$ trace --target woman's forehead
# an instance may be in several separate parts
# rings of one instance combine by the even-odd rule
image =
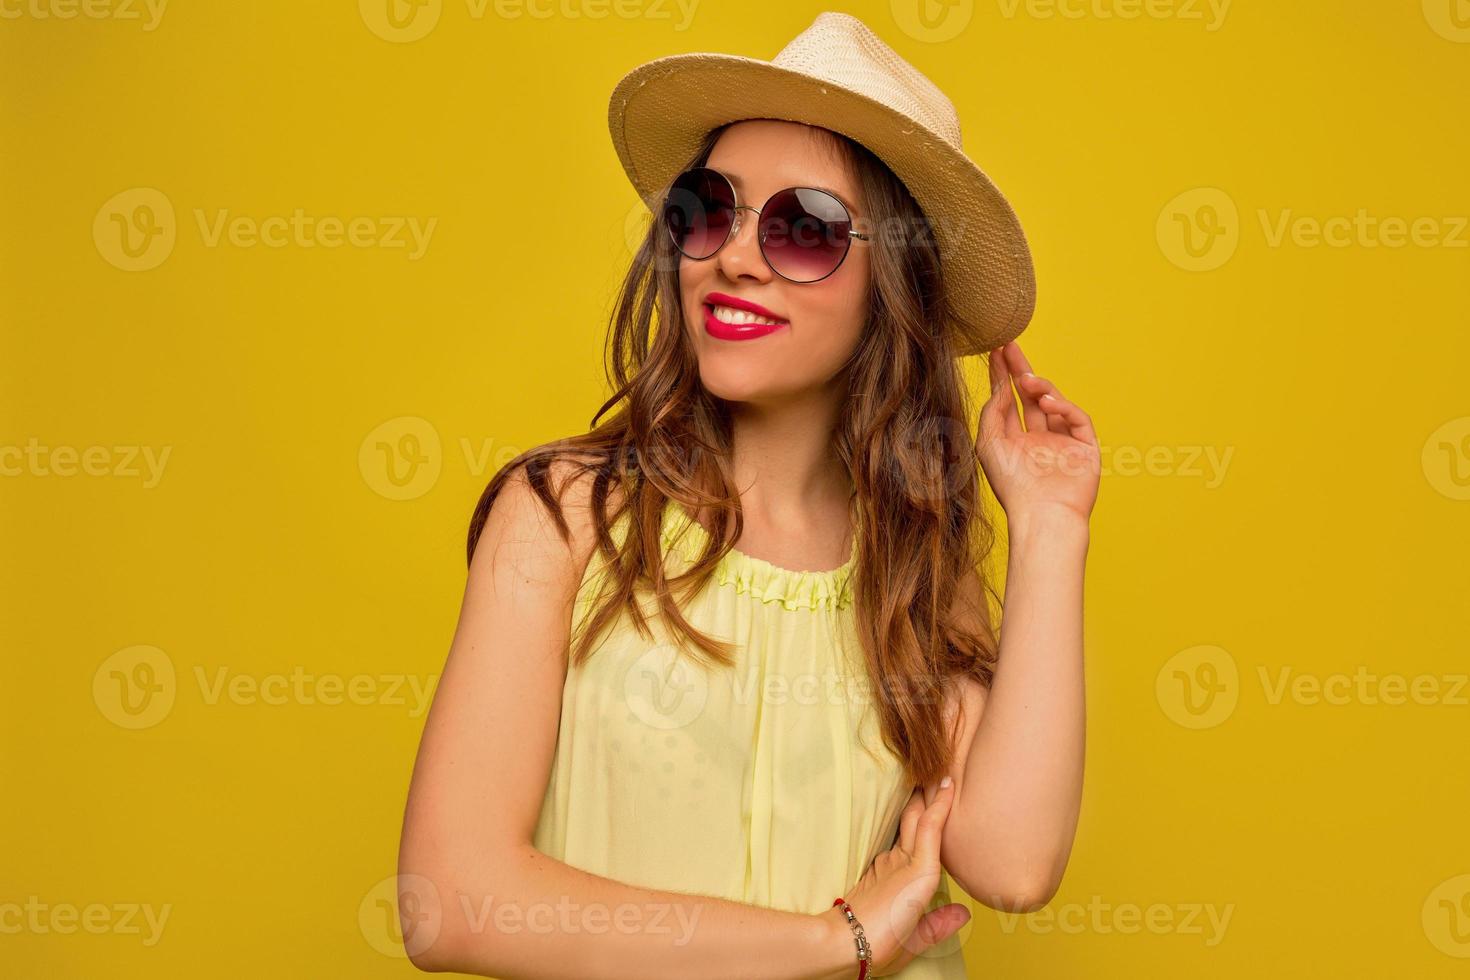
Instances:
[[[788,168],[766,170],[759,168],[755,169],[751,178],[747,179],[737,171],[711,162],[711,167],[725,175],[735,188],[740,200],[746,203],[755,203],[778,190],[790,187],[808,187],[824,190],[848,201],[855,200],[856,196],[849,182],[840,174],[829,170],[817,171]]]
[[[830,140],[809,126],[773,120],[755,120],[738,123],[722,134],[706,164],[725,175],[743,199],[748,199],[788,187],[805,186],[825,189],[849,200],[854,198],[856,189],[846,158]]]

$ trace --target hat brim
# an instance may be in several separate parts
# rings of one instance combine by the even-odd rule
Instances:
[[[856,92],[758,59],[716,52],[666,56],[642,65],[625,75],[613,90],[608,109],[609,128],[617,155],[637,193],[652,210],[663,192],[712,128],[734,121],[755,118],[781,119],[829,129],[857,141],[883,160],[908,189],[929,220],[940,249],[943,272],[956,314],[973,327],[956,340],[959,355],[986,352],[1018,336],[1030,321],[1035,305],[1034,273],[1029,247],[1013,208],[992,181],[970,158],[899,111]]]

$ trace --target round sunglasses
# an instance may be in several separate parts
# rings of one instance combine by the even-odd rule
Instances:
[[[710,258],[738,232],[741,210],[755,211],[758,216],[757,238],[764,260],[775,273],[795,283],[812,283],[827,278],[839,268],[849,252],[852,239],[867,240],[869,236],[853,230],[851,214],[841,200],[826,190],[798,186],[777,191],[759,208],[738,203],[733,185],[723,174],[709,167],[694,167],[676,177],[662,205],[662,220],[679,252],[695,261]]]

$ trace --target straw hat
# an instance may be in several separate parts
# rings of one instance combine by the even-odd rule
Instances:
[[[654,210],[670,184],[711,129],[739,119],[770,118],[800,122],[841,133],[870,149],[902,180],[932,224],[944,273],[959,316],[975,325],[980,336],[957,338],[959,354],[987,352],[1019,335],[1030,321],[1035,301],[1034,271],[1028,246],[1014,210],[984,172],[963,153],[958,115],[952,102],[935,85],[876,36],[860,19],[845,13],[823,12],[770,61],[719,53],[693,53],[657,58],[630,71],[616,85],[609,103],[609,126],[617,155],[639,195]]]

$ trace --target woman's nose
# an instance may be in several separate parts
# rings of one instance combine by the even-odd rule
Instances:
[[[733,280],[743,275],[762,281],[770,280],[772,274],[759,248],[759,213],[742,208],[735,212],[735,223],[730,237],[718,254],[722,271]]]

